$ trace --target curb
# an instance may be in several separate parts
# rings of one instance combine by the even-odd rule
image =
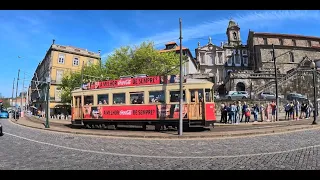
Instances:
[[[93,133],[85,132],[74,132],[66,130],[56,130],[43,128],[39,127],[35,127],[30,125],[22,124],[17,122],[12,119],[9,119],[12,123],[31,128],[49,131],[56,132],[66,133],[70,134],[85,135],[104,136],[105,137],[132,138],[136,138],[157,139],[215,139],[219,138],[238,137],[248,136],[259,135],[270,135],[278,133],[288,132],[292,132],[302,130],[307,130],[316,129],[320,128],[320,126],[308,125],[306,125],[302,127],[294,127],[296,128],[269,130],[263,131],[236,133],[216,134],[209,135],[211,136],[206,135],[192,136],[184,135],[186,136],[179,136],[175,135],[171,136],[167,136],[147,135],[122,135],[104,134],[100,134],[92,132]]]

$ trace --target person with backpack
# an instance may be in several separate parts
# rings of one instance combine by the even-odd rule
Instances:
[[[251,114],[250,108],[246,108],[245,113],[245,123],[249,123]]]
[[[254,118],[254,122],[257,122],[258,120],[259,108],[258,104],[256,104],[252,107]]]
[[[292,119],[293,121],[295,119],[294,106],[293,102],[290,102],[289,108],[289,112],[290,116]]]
[[[242,113],[242,114],[240,122],[242,122],[242,120],[245,115],[246,110],[248,107],[246,102],[245,101],[242,107],[242,111],[241,109]]]
[[[236,107],[235,103],[231,103],[233,104],[230,104],[230,113],[229,111],[230,115],[228,115],[232,118],[230,118],[231,120],[231,124],[235,124],[235,117],[236,111]]]
[[[289,121],[290,117],[290,105],[288,101],[287,103],[284,107],[285,111],[285,120],[288,119]]]

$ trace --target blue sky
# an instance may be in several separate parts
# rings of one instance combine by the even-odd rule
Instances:
[[[226,34],[225,34],[229,19],[232,18],[239,23],[241,30],[241,36],[243,43],[245,43],[249,29],[260,32],[288,33],[315,36],[320,36],[319,27],[320,29],[320,11],[247,11],[237,10],[227,11],[221,10],[203,11],[172,11],[168,10],[164,11],[145,11],[137,10],[121,11],[115,10],[93,11],[6,11],[2,10],[0,13],[0,44],[1,64],[0,83],[1,81],[0,93],[4,96],[11,97],[13,78],[17,77],[17,72],[20,67],[22,79],[26,73],[26,77],[25,87],[29,84],[37,64],[41,61],[52,42],[54,38],[57,44],[75,46],[97,52],[99,48],[104,56],[111,53],[116,48],[126,45],[134,45],[147,40],[155,42],[157,48],[163,48],[165,43],[169,41],[174,41],[178,42],[179,32],[179,16],[183,21],[183,46],[190,48],[193,54],[199,40],[202,46],[208,42],[208,37],[211,36],[214,43],[220,45],[220,41],[227,41]],[[19,86],[19,91],[23,90],[21,80]]]

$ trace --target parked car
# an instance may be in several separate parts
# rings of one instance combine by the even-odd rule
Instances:
[[[1,111],[0,112],[0,118],[9,118],[9,114],[8,111],[4,110],[3,110]]]
[[[249,94],[245,91],[229,91],[226,97],[228,99],[233,99],[231,100],[238,99],[247,99],[249,98]]]
[[[0,136],[3,136],[3,129],[1,123],[0,124]]]
[[[309,101],[307,97],[301,94],[297,93],[289,93],[287,96],[287,100],[290,101],[297,100],[301,102],[304,101]]]
[[[276,98],[276,94],[271,92],[263,92],[261,93],[260,93],[259,97],[260,99],[264,99],[275,100]],[[282,99],[285,97],[282,95],[278,94],[278,98]]]

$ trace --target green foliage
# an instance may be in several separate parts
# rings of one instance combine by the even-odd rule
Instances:
[[[85,82],[109,79],[117,79],[121,76],[141,74],[146,74],[150,76],[158,75],[177,74],[179,73],[179,63],[180,57],[177,53],[173,51],[169,52],[164,52],[160,53],[157,49],[154,48],[154,44],[151,42],[143,42],[141,45],[133,47],[127,46],[116,49],[114,53],[108,57],[105,64],[101,67],[98,65],[85,66],[83,69],[84,79],[83,77],[83,82]],[[62,89],[61,98],[63,102],[70,102],[72,98],[71,95],[71,91],[78,87],[81,87],[81,71],[67,74],[63,77],[61,87]],[[183,60],[187,59],[184,55]]]

